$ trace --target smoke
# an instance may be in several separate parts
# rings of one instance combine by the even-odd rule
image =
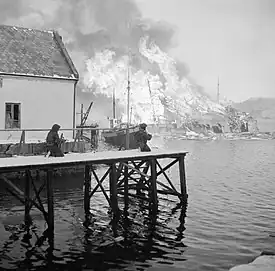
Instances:
[[[176,44],[173,39],[175,32],[175,28],[164,22],[155,22],[143,18],[141,12],[134,0],[46,0],[14,0],[10,1],[6,0],[0,0],[0,24],[6,24],[32,28],[49,29],[55,29],[59,31],[78,70],[82,79],[86,70],[86,61],[95,55],[95,53],[101,50],[108,49],[115,52],[114,61],[127,54],[130,47],[131,49],[131,64],[136,71],[140,69],[153,74],[159,74],[159,69],[157,65],[149,63],[146,58],[140,56],[138,47],[140,38],[144,36],[149,36],[152,41],[156,42],[162,50],[167,50]]]
[[[189,66],[188,68],[187,64],[182,61],[178,59],[176,59],[176,63],[175,64],[178,74],[181,80],[184,77],[188,76],[188,75],[190,71]]]
[[[129,45],[135,53],[140,38],[145,35],[149,36],[159,45],[161,49],[166,50],[173,44],[172,38],[175,32],[173,27],[163,22],[154,22],[143,19],[140,11],[134,0],[68,0],[16,0],[10,1],[4,0],[0,0],[0,17],[1,23],[13,24],[25,27],[39,27],[44,29],[53,28],[58,29],[64,37],[67,44],[69,44],[71,49],[81,49],[87,52],[91,53],[99,49],[110,47],[122,49],[126,50]]]
[[[1,23],[5,22],[8,18],[13,17],[18,17],[21,15],[24,8],[23,4],[21,0],[16,0],[10,1],[4,0],[0,0],[0,17]]]

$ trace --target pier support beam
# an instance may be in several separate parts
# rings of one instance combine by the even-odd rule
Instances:
[[[124,213],[126,217],[128,215],[129,199],[129,177],[128,162],[125,162],[126,166],[124,166]]]
[[[90,217],[90,199],[91,181],[91,172],[90,167],[89,165],[85,165],[84,182],[84,202],[85,220],[88,221],[89,221]]]
[[[26,170],[25,175],[25,191],[24,195],[25,199],[25,207],[24,222],[26,227],[28,227],[31,223],[30,211],[31,209],[31,197],[30,193],[31,187],[31,174],[29,170]]]
[[[47,185],[46,183],[47,191],[47,196],[48,214],[48,222],[47,220],[48,228],[49,239],[51,242],[51,236],[53,239],[54,231],[54,209],[53,192],[53,188],[52,184],[53,176],[53,172],[50,168],[48,171],[47,169]]]
[[[150,184],[150,192],[151,206],[152,210],[154,210],[156,211],[158,207],[157,189],[157,172],[156,161],[157,160],[153,159],[150,161],[151,171],[151,179],[149,180]]]
[[[180,178],[181,196],[181,200],[182,202],[186,202],[188,197],[186,183],[185,166],[185,155],[181,155],[178,160],[179,160],[179,172]]]
[[[109,176],[109,181],[110,197],[111,207],[115,216],[117,216],[119,213],[118,201],[117,196],[117,171],[115,163],[112,163],[110,166],[111,170]]]

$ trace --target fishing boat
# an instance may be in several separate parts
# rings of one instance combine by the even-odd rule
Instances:
[[[111,130],[102,132],[102,136],[104,137],[106,143],[117,147],[120,149],[124,148],[130,149],[137,149],[138,147],[137,143],[135,139],[135,134],[139,129],[139,127],[134,125],[129,124],[129,128],[127,127],[127,123],[120,123],[112,129]],[[129,144],[128,148],[127,148],[126,143],[127,134],[127,130],[129,130]]]
[[[113,118],[109,118],[109,126],[110,130],[104,131],[103,130],[102,135],[104,138],[106,143],[119,148],[120,149],[137,149],[138,147],[137,143],[135,139],[135,133],[139,130],[139,126],[137,125],[131,124],[130,115],[131,115],[130,110],[130,103],[129,98],[130,92],[130,88],[129,69],[128,71],[128,85],[127,89],[128,94],[127,105],[127,122],[121,122],[120,120],[116,119],[115,88],[113,90],[113,98],[112,96],[113,104]]]

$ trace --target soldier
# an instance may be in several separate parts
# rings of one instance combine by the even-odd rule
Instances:
[[[144,123],[143,123],[139,125],[139,131],[135,133],[135,138],[137,142],[141,152],[150,152],[151,150],[149,146],[147,145],[147,141],[150,140],[151,140],[152,136],[151,134],[147,133],[146,129],[147,125]]]
[[[147,143],[148,140],[151,140],[152,136],[151,134],[147,133],[146,129],[147,125],[144,123],[143,123],[139,125],[139,131],[135,133],[135,138],[137,142],[141,152],[150,152],[151,150]],[[143,193],[141,191],[146,181],[143,175],[141,177],[138,183],[137,184],[137,194],[140,195]],[[148,174],[147,173],[149,169],[149,162],[147,161],[144,168],[142,170],[144,174]]]
[[[58,132],[60,128],[60,125],[56,124],[54,124],[48,134],[46,140],[47,153],[49,153],[49,156],[59,157],[63,157],[64,155],[60,147],[61,147],[61,144],[65,141],[63,140],[65,139],[59,138]]]

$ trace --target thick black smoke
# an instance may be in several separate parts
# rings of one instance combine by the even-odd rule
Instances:
[[[113,48],[119,55],[126,54],[129,46],[133,54],[138,54],[138,47],[140,38],[147,35],[158,44],[161,49],[167,51],[173,44],[174,28],[166,23],[160,22],[154,22],[144,19],[136,3],[132,0],[46,0],[0,0],[0,23],[17,25],[18,26],[48,29],[58,29],[70,51],[82,51],[87,57],[91,57],[95,51],[105,48]]]

